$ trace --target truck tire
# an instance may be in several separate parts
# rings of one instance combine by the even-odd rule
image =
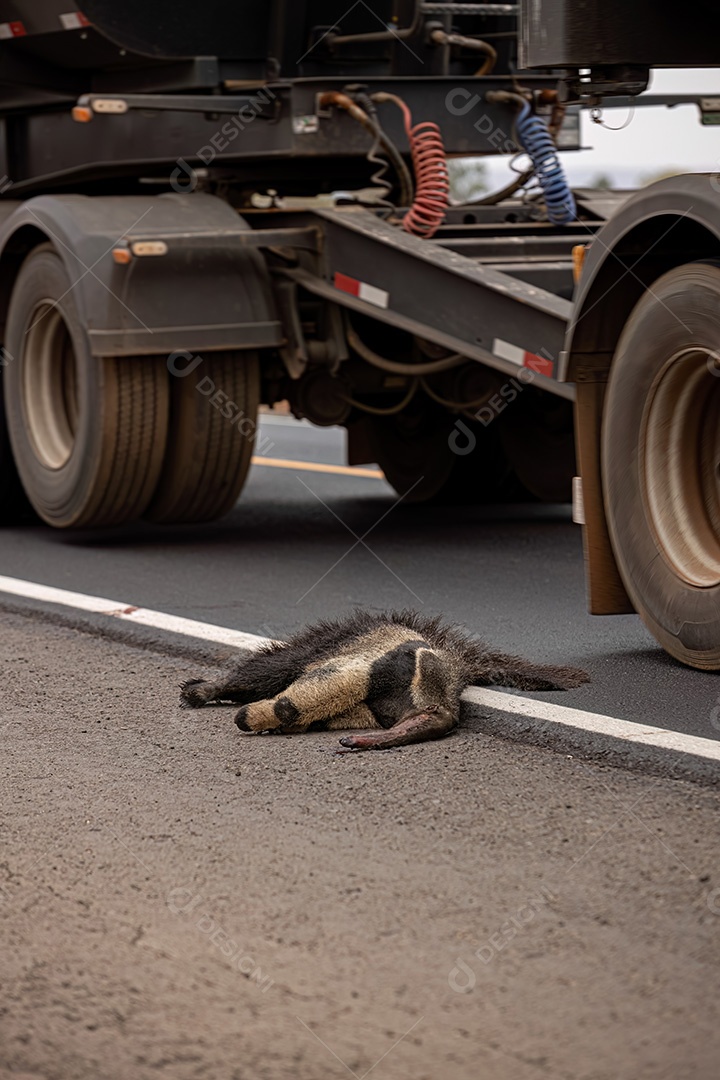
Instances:
[[[449,449],[448,440],[452,427],[452,421],[448,414],[413,407],[415,403],[407,410],[391,416],[372,416],[368,418],[369,440],[373,458],[381,468],[387,480],[406,504],[417,504],[430,501],[437,497],[450,478],[456,458]]]
[[[260,395],[260,370],[258,354],[252,351],[207,353],[199,364],[186,373],[181,369],[170,381],[170,422],[165,458],[156,491],[145,516],[156,523],[200,523],[217,519],[232,509],[242,489],[250,467],[254,444]]]
[[[3,404],[3,382],[0,371],[0,525],[12,525],[36,522],[37,518],[23,490],[13,457],[8,435]]]
[[[541,502],[563,504],[572,501],[572,479],[577,474],[575,451],[573,407],[571,403],[537,391],[534,397],[527,394],[522,401],[512,404],[498,421],[499,432],[503,447],[518,479],[525,489]]]
[[[497,425],[484,426],[476,420],[464,419],[460,436],[455,439],[454,434],[457,430],[457,417],[452,417],[454,424],[448,445],[462,448],[469,447],[473,439],[473,450],[467,454],[453,454],[454,461],[451,473],[443,486],[437,494],[434,501],[443,505],[470,506],[505,504],[511,502],[527,502],[529,495],[518,479],[504,450]]]
[[[609,533],[622,579],[634,606],[655,638],[673,657],[695,668],[720,670],[720,352],[720,267],[707,263],[694,263],[675,268],[656,281],[635,307],[622,332],[614,359],[605,401],[602,437],[603,488]]]
[[[10,300],[5,346],[10,358],[4,369],[5,410],[12,451],[25,493],[39,516],[48,524],[60,528],[116,524],[140,517],[147,505],[157,483],[165,447],[168,408],[167,369],[163,358],[93,358],[87,336],[74,304],[72,281],[61,259],[50,244],[39,245],[21,266]]]
[[[518,482],[504,453],[496,431],[467,418],[458,418],[443,410],[401,414],[394,417],[371,417],[370,440],[375,459],[393,488],[409,504],[432,503],[442,505],[483,505],[527,500],[528,494]]]

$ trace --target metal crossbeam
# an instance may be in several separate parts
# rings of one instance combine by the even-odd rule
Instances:
[[[438,15],[442,14],[461,15],[517,15],[519,10],[519,4],[488,4],[466,3],[421,3],[421,13]]]

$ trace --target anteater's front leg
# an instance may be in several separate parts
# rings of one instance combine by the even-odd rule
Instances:
[[[346,749],[337,753],[342,753],[351,750],[384,749],[439,738],[452,731],[457,721],[456,715],[444,706],[430,705],[421,712],[406,717],[389,729],[345,736],[340,740],[340,744]]]
[[[253,699],[253,693],[245,687],[239,685],[229,676],[216,681],[199,679],[191,679],[182,684],[181,691],[181,708],[199,708],[207,704],[224,702],[233,703],[246,702]]]
[[[236,715],[235,722],[240,729],[246,731],[278,730],[300,732],[305,730],[314,723],[327,722],[359,706],[367,694],[371,663],[367,658],[355,656],[326,662],[300,677],[274,698],[247,704]]]
[[[192,679],[183,684],[181,698],[184,707],[196,708],[214,702],[233,702],[241,704],[273,698],[298,677],[303,669],[302,658],[298,656],[296,651],[279,641],[240,660],[215,680]]]

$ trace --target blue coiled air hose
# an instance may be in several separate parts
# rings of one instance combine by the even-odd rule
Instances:
[[[532,161],[537,178],[543,191],[549,220],[555,224],[564,224],[575,220],[577,215],[575,200],[570,190],[551,135],[542,119],[531,112],[530,105],[524,101],[515,122],[515,128],[518,141]]]

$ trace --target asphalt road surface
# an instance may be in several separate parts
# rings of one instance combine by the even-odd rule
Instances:
[[[336,756],[336,732],[286,737],[240,737],[225,708],[181,712],[175,701],[188,662],[9,614],[0,631],[5,668],[3,719],[3,853],[0,865],[0,942],[3,994],[0,1022],[0,1076],[52,1080],[332,1080],[350,1076],[383,1080],[715,1080],[720,1052],[717,999],[720,958],[720,878],[717,855],[718,794],[708,787],[638,774],[503,741],[466,726],[449,740],[382,753]]]
[[[586,614],[580,529],[571,522],[569,507],[448,508],[405,506],[383,479],[256,464],[237,508],[219,523],[198,527],[161,527],[144,524],[101,532],[58,533],[41,526],[7,529],[0,532],[0,573],[279,638],[311,620],[342,614],[356,605],[372,609],[409,606],[456,620],[498,647],[542,661],[567,663],[588,669],[593,683],[569,694],[546,695],[542,698],[597,713],[720,740],[720,677],[690,670],[670,661],[635,616],[593,617]],[[265,459],[344,464],[343,433],[273,416],[261,425]]]
[[[528,745],[490,734],[481,711],[465,708],[460,730],[449,739],[382,753],[336,756],[337,732],[287,737],[242,737],[225,708],[180,711],[177,685],[190,674],[209,672],[229,651],[127,628],[124,642],[106,615],[90,621],[48,605],[0,597],[0,653],[3,669],[0,889],[0,1080],[261,1080],[359,1078],[411,1080],[715,1080],[720,1059],[717,1003],[720,942],[717,786],[674,777],[590,752],[574,755],[551,743]],[[535,658],[586,666],[594,682],[568,693],[535,698],[717,740],[719,681],[669,662],[634,618],[592,619],[584,613],[580,536],[564,508],[446,510],[402,506],[381,478],[257,464],[239,506],[224,522],[205,528],[162,529],[145,525],[104,533],[58,534],[39,526],[2,531],[0,573],[277,638],[311,619],[362,607],[410,606],[445,614],[498,645]],[[342,436],[271,417],[264,425],[275,460],[342,464]]]

